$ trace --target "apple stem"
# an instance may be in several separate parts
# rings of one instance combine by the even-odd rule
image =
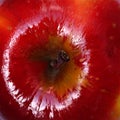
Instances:
[[[50,64],[49,64],[52,69],[59,69],[61,66],[62,65],[66,62],[68,62],[70,59],[69,55],[63,50],[62,50],[58,53],[57,58],[54,59],[50,61]]]

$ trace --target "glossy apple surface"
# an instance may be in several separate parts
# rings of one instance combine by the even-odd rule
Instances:
[[[120,89],[120,4],[119,0],[67,0],[63,2],[62,0],[23,0],[25,1],[17,0],[1,0],[0,3],[0,66],[1,70],[0,79],[0,103],[1,119],[14,120],[47,120],[51,119],[56,120],[119,120],[120,116],[120,105],[119,101]]]

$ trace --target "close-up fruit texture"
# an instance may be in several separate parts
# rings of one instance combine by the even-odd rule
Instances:
[[[120,0],[0,0],[0,120],[120,120]]]

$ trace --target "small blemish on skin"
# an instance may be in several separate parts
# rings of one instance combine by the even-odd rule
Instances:
[[[45,22],[42,23],[47,27],[48,27],[48,24]]]
[[[84,60],[86,59],[83,58],[79,59],[79,61],[80,63],[86,61]]]
[[[95,77],[91,76],[89,78],[91,79]]]
[[[99,78],[97,77],[94,79],[99,80]]]
[[[112,26],[114,28],[116,28],[117,24],[115,23],[113,23]]]
[[[97,77],[91,76],[88,78],[98,80],[100,79]]]
[[[96,11],[96,17],[100,16],[99,15],[98,11],[97,13]]]
[[[12,30],[12,26],[8,26],[7,29],[7,30],[11,31]]]
[[[112,40],[114,39],[114,36],[110,36],[109,39]]]
[[[101,92],[103,93],[107,93],[109,92],[105,89],[101,89]]]
[[[12,104],[10,100],[9,103],[10,106]]]

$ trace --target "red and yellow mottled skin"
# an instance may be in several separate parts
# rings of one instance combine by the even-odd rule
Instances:
[[[47,1],[43,0],[27,0],[23,1],[19,0],[5,0],[0,6],[0,65],[1,69],[0,80],[0,108],[1,112],[6,119],[35,120],[46,120],[50,119],[59,120],[81,120],[119,120],[120,114],[119,96],[120,82],[120,9],[120,4],[119,0],[68,0],[64,1],[60,0]],[[70,61],[65,64],[59,69],[57,74],[48,69],[49,62],[48,61],[57,56],[59,50],[64,50],[70,57]],[[33,110],[34,106],[30,107],[32,102],[35,100],[36,110]],[[7,85],[14,82],[15,88],[10,87],[11,84]],[[6,72],[10,72],[7,77]],[[75,96],[70,96],[73,92]],[[41,103],[46,102],[46,106]],[[15,43],[12,42],[15,38]],[[25,99],[25,102],[20,102]],[[7,80],[8,76],[11,78]],[[45,102],[43,98],[47,99]],[[8,54],[4,51],[8,51]],[[9,57],[9,63],[7,60]],[[41,113],[44,115],[39,115]]]

